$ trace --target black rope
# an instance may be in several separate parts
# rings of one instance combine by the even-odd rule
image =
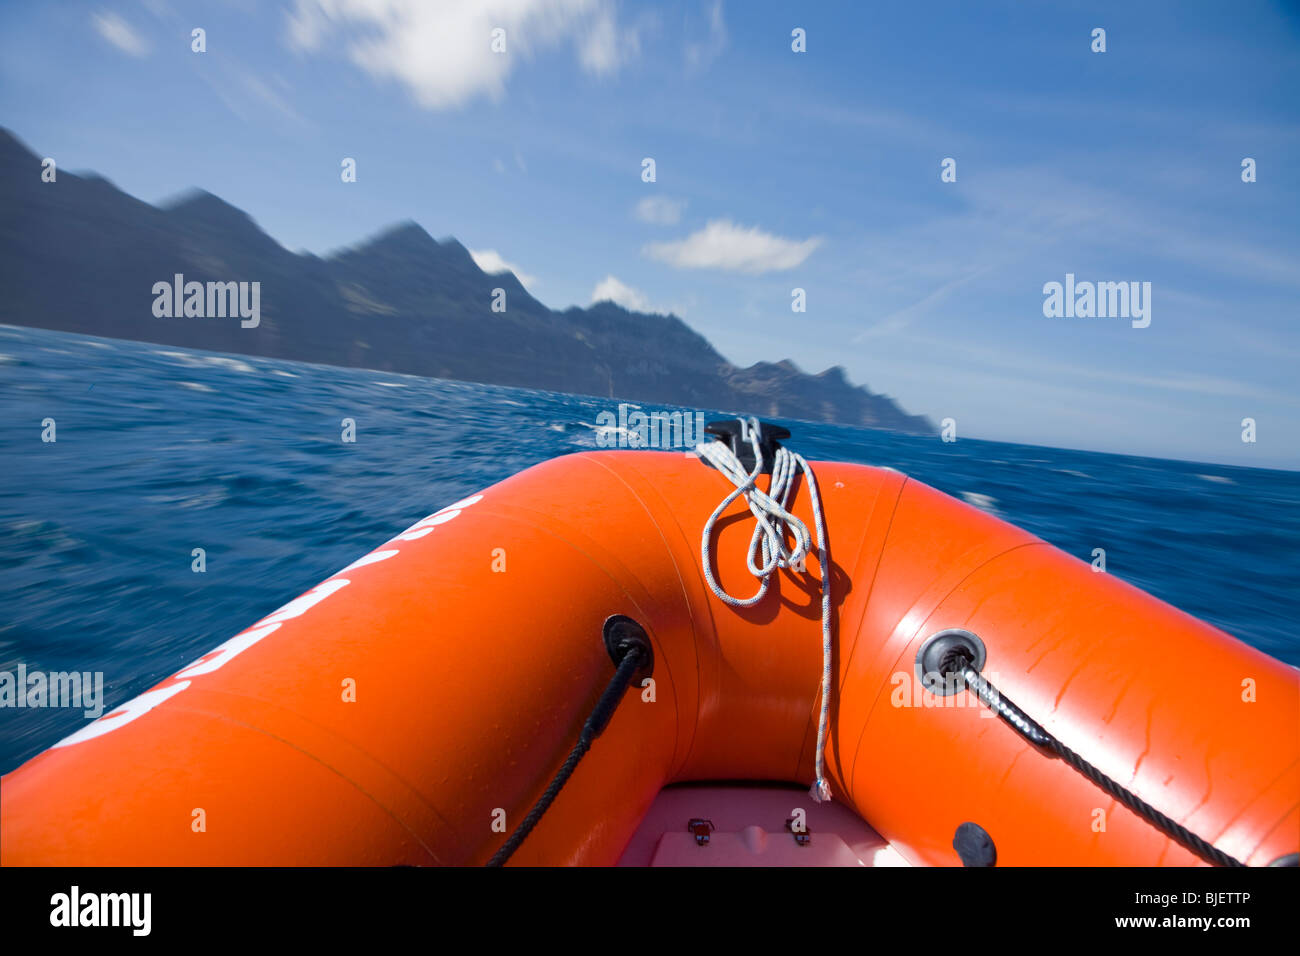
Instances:
[[[595,739],[602,733],[622,699],[629,684],[646,659],[645,648],[631,643],[619,663],[617,669],[584,725],[578,740],[544,792],[505,843],[487,863],[487,867],[500,867],[508,860],[534,828],[559,794]]]
[[[976,670],[962,651],[956,650],[959,661],[952,661],[952,671],[946,659],[944,666],[946,672],[959,674],[969,688],[975,691],[980,700],[1023,737],[1052,755],[1059,757],[1094,784],[1146,821],[1194,853],[1219,866],[1242,868],[1245,864],[1215,847],[1204,839],[1162,813],[1095,767],[1056,738],[1003,695]]]

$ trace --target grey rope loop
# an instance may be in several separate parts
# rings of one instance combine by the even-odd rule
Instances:
[[[978,698],[1021,736],[1050,755],[1060,758],[1072,768],[1151,825],[1202,858],[1217,865],[1227,867],[1244,867],[1244,863],[1218,849],[1198,835],[1179,824],[1106,775],[1067,746],[1031,718],[1020,708],[1000,693],[970,662],[962,651],[954,652],[953,660],[945,661],[944,669],[959,676],[968,688],[975,692]]]
[[[706,583],[718,599],[733,607],[751,607],[767,595],[773,573],[782,567],[804,571],[804,559],[812,550],[812,540],[806,525],[786,509],[798,472],[806,476],[816,532],[818,561],[821,569],[823,665],[814,783],[809,793],[818,802],[830,800],[832,795],[825,777],[824,757],[829,725],[829,712],[832,689],[832,602],[827,538],[823,508],[814,474],[806,459],[782,446],[777,447],[771,463],[771,480],[766,494],[755,483],[767,464],[759,441],[760,427],[757,418],[739,419],[742,437],[753,447],[755,463],[752,471],[747,473],[730,447],[719,441],[708,441],[696,446],[696,452],[735,486],[707,519],[702,532],[701,557]],[[711,541],[716,523],[729,506],[742,495],[756,521],[747,556],[748,570],[760,581],[757,592],[749,598],[737,598],[723,589],[714,576]],[[794,537],[794,549],[786,549],[786,533]]]

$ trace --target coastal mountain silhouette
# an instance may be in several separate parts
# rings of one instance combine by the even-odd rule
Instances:
[[[609,301],[557,311],[534,299],[512,273],[486,274],[456,239],[437,240],[415,222],[402,222],[352,248],[323,257],[285,250],[246,213],[202,189],[154,206],[128,195],[102,177],[58,171],[55,183],[43,182],[41,159],[6,129],[0,130],[0,322],[186,347],[647,402],[721,409],[745,414],[860,425],[933,435],[929,420],[905,413],[889,398],[850,383],[839,366],[811,376],[787,360],[737,368],[677,316],[632,312]],[[237,318],[158,318],[153,313],[153,285],[180,273],[187,282],[260,281],[261,317],[257,328],[242,328]],[[492,311],[493,289],[505,289],[507,311]]]

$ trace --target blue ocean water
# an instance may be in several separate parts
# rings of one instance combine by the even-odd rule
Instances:
[[[615,407],[609,400],[195,351],[0,325],[0,670],[104,671],[106,708],[131,698],[428,513],[544,459],[596,446],[596,416]],[[1107,570],[1293,665],[1299,665],[1300,473],[1178,462],[964,439],[952,443],[855,427],[790,422],[793,446],[807,457],[887,465],[987,509],[1087,561],[1097,546],[1106,550]],[[85,723],[81,711],[63,708],[0,708],[0,771],[7,771]],[[343,418],[356,420],[356,443],[340,441]],[[206,549],[206,573],[190,570],[194,548]],[[54,418],[57,442],[41,442],[41,422]]]

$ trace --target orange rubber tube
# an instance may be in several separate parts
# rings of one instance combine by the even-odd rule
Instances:
[[[700,567],[700,530],[730,486],[718,473],[681,453],[603,452],[550,460],[427,518],[133,701],[114,710],[0,780],[0,863],[5,865],[268,864],[478,864],[487,860],[545,787],[613,671],[599,634],[609,614],[626,614],[644,625],[655,646],[654,685],[633,690],[512,864],[613,864],[663,785],[692,780],[812,781],[821,670],[819,569],[814,555],[805,574],[782,572],[765,601],[750,609],[729,608],[707,590]],[[957,627],[979,634],[988,649],[985,675],[1048,730],[1143,799],[1237,858],[1257,866],[1300,848],[1300,672],[987,514],[889,470],[814,462],[829,528],[835,619],[835,685],[827,763],[831,789],[914,863],[957,865],[951,839],[959,823],[978,822],[996,841],[999,865],[1190,865],[1202,862],[1063,764],[1038,752],[964,692],[938,699],[913,684],[917,648],[938,629]],[[744,563],[753,520],[741,501],[720,521],[714,547],[720,584],[748,596],[756,586]],[[806,490],[800,480],[792,509],[811,526]]]

